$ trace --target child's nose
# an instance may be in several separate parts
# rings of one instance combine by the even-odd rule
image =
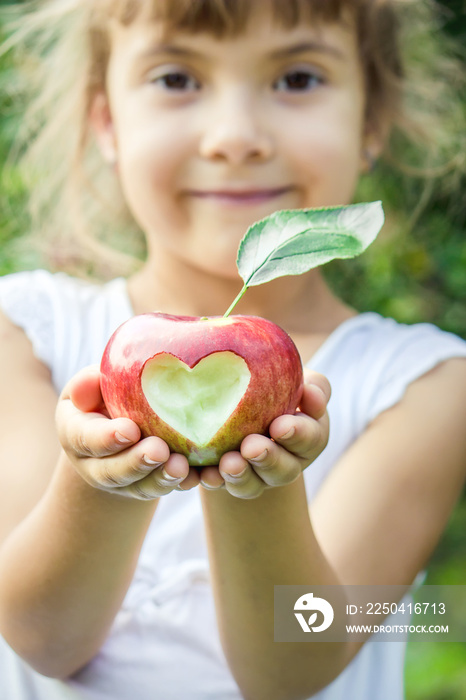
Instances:
[[[274,148],[271,134],[265,123],[264,115],[256,100],[252,99],[233,97],[222,102],[209,110],[209,114],[204,127],[200,145],[200,153],[204,158],[228,161],[232,164],[237,165],[250,161],[263,161],[268,159],[272,156]]]

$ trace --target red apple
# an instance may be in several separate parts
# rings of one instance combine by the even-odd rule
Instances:
[[[252,433],[267,434],[270,423],[279,415],[295,412],[301,398],[303,387],[303,376],[301,360],[293,341],[280,327],[265,319],[251,316],[212,317],[208,318],[175,316],[159,313],[150,313],[133,317],[117,329],[108,342],[101,363],[101,387],[104,400],[111,417],[125,416],[137,423],[143,436],[156,435],[166,441],[171,451],[184,454],[191,465],[217,465],[222,454],[238,449],[244,437]]]

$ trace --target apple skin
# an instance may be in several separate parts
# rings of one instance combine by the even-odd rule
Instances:
[[[303,390],[303,373],[301,360],[296,347],[287,333],[274,323],[260,317],[235,315],[227,318],[215,317],[206,318],[170,315],[161,313],[148,313],[133,317],[118,328],[107,343],[101,362],[101,391],[111,418],[126,416],[138,425],[144,438],[154,434],[167,442],[171,452],[184,454],[192,466],[218,465],[220,457],[228,451],[238,450],[243,439],[251,433],[267,434],[270,423],[280,415],[294,413],[300,402]],[[198,445],[160,418],[150,406],[141,385],[141,377],[147,362],[161,353],[173,355],[191,368],[210,354],[229,351],[244,359],[251,375],[245,392],[230,416],[206,444]]]

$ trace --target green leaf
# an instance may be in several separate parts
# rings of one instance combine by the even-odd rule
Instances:
[[[238,271],[245,284],[245,288],[258,285],[286,275],[298,275],[337,258],[352,258],[362,253],[376,237],[384,222],[384,215],[381,201],[344,206],[319,209],[285,210],[279,211],[264,219],[255,223],[248,229],[239,246],[237,261]]]

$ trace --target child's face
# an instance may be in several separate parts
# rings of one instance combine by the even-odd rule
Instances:
[[[279,209],[329,206],[350,203],[363,164],[365,93],[354,30],[345,25],[302,26],[289,31],[260,15],[251,22],[247,32],[237,38],[217,39],[208,34],[177,34],[165,38],[159,26],[138,22],[127,28],[115,25],[107,80],[109,112],[107,119],[104,99],[97,103],[93,122],[106,155],[116,155],[122,187],[133,214],[147,235],[150,247],[164,245],[168,252],[210,271],[236,277],[235,259],[239,240],[251,223]]]

